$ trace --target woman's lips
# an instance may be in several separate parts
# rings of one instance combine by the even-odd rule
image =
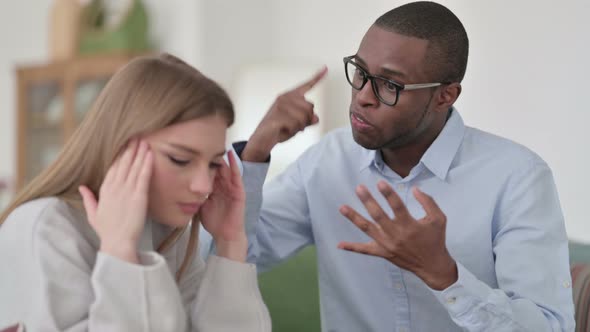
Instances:
[[[182,212],[186,214],[191,215],[195,214],[200,208],[202,204],[200,203],[178,203],[179,206]]]

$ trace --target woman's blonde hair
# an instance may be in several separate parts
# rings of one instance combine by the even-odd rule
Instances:
[[[110,166],[131,138],[152,132],[174,124],[213,115],[218,115],[225,119],[229,128],[234,120],[233,106],[226,92],[216,83],[188,64],[168,53],[157,56],[149,56],[139,57],[131,61],[113,76],[102,91],[80,125],[67,142],[56,160],[23,189],[0,216],[0,226],[12,211],[21,204],[38,198],[52,196],[58,197],[77,209],[82,209],[81,197],[78,192],[79,185],[86,185],[98,198],[99,189]]]

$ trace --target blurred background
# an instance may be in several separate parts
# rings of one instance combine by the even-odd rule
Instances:
[[[133,56],[151,52],[166,51],[182,58],[225,87],[236,104],[237,122],[231,130],[229,141],[247,138],[277,95],[310,76],[325,64],[330,69],[327,78],[309,93],[320,117],[320,124],[273,152],[272,177],[325,132],[348,124],[349,87],[344,78],[342,58],[355,53],[362,37],[374,20],[384,12],[408,1],[297,0],[209,0],[21,0],[0,2],[0,203],[0,209],[7,204],[13,193],[56,157],[63,141],[74,129],[110,75]],[[456,105],[467,124],[512,139],[529,147],[542,156],[553,169],[570,239],[590,243],[590,221],[585,206],[590,200],[587,190],[590,186],[590,155],[585,144],[590,142],[588,97],[590,70],[590,43],[587,35],[590,30],[590,1],[508,0],[492,1],[440,0],[462,20],[470,39],[470,57],[462,94]]]
[[[0,208],[14,191],[55,156],[64,137],[70,132],[111,73],[131,55],[152,51],[167,51],[180,57],[222,84],[236,102],[238,120],[230,134],[232,140],[247,138],[276,95],[311,75],[324,64],[329,67],[328,77],[308,96],[316,102],[321,121],[316,128],[276,153],[271,176],[323,133],[337,127],[348,125],[347,114],[350,92],[343,74],[342,56],[354,54],[365,31],[378,16],[405,1],[372,0],[365,2],[347,0],[299,1],[273,0],[232,1],[228,0],[102,0],[23,0],[0,2],[0,201]],[[590,46],[588,41],[590,2],[585,0],[568,0],[557,3],[548,0],[486,1],[448,0],[440,2],[456,13],[467,29],[471,44],[469,63],[463,91],[457,106],[467,124],[516,140],[540,154],[553,169],[565,216],[568,234],[574,239],[590,242],[590,226],[585,207],[590,198],[586,190],[590,187],[590,156],[586,149],[590,136],[587,125],[590,121],[587,104],[590,72]],[[102,6],[103,10],[80,19],[81,6]],[[19,126],[20,113],[28,114]]]

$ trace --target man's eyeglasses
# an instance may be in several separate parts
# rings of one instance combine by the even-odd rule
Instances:
[[[352,87],[357,90],[361,90],[370,79],[374,93],[381,102],[389,106],[393,106],[398,102],[400,90],[414,90],[435,87],[446,83],[431,83],[409,84],[405,85],[382,77],[370,75],[367,71],[354,62],[354,56],[349,56],[343,58],[347,80]]]

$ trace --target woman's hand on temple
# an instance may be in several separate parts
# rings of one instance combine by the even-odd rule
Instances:
[[[229,167],[224,161],[216,176],[212,192],[205,203],[201,208],[200,212],[201,222],[203,226],[212,236],[215,242],[217,250],[217,255],[237,261],[245,262],[246,257],[247,247],[248,245],[244,227],[245,199],[246,197],[238,165],[233,152],[228,152]]]
[[[135,139],[130,141],[123,153],[118,157],[109,169],[101,186],[98,201],[92,192],[85,186],[80,186],[79,190],[82,197],[88,220],[100,239],[100,251],[132,263],[138,263],[137,246],[146,220],[148,200],[148,192],[153,164],[153,156],[148,145],[145,141]]]

